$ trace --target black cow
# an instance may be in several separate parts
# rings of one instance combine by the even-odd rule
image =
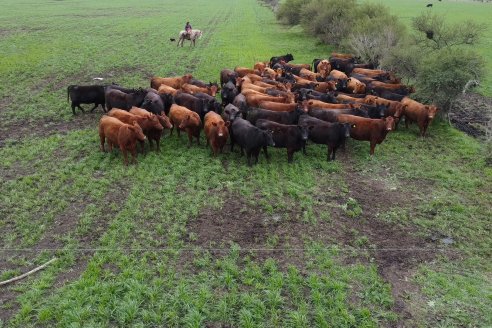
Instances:
[[[224,121],[232,121],[236,116],[240,114],[240,109],[232,104],[227,104],[229,105],[225,106],[224,110],[221,115]]]
[[[67,89],[67,101],[71,99],[71,106],[73,114],[75,115],[75,107],[77,107],[83,112],[85,112],[83,108],[79,104],[94,104],[94,107],[89,111],[93,112],[94,109],[100,105],[103,109],[104,112],[106,112],[105,105],[105,86],[100,85],[82,86],[74,85],[70,85]]]
[[[258,157],[261,150],[263,148],[267,160],[269,159],[267,151],[267,146],[276,146],[272,138],[272,132],[259,129],[246,120],[239,117],[235,117],[231,125],[231,151],[232,153],[234,144],[238,144],[241,149],[241,155],[243,155],[245,150],[246,152],[248,165],[252,167],[251,156],[255,156],[255,164],[258,163]]]
[[[228,82],[222,85],[221,95],[222,103],[224,107],[233,102],[235,97],[239,94],[234,82],[228,81]]]
[[[177,105],[183,106],[199,114],[202,123],[204,122],[204,118],[205,114],[209,112],[209,101],[204,99],[199,98],[187,93],[179,92],[174,96],[174,100]]]
[[[339,102],[332,93],[324,93],[316,91],[311,89],[306,88],[302,88],[298,90],[298,98],[297,96],[298,101],[308,100],[311,99],[323,101],[323,102],[336,104],[339,103]]]
[[[273,66],[277,63],[278,63],[283,60],[283,61],[288,62],[294,60],[294,58],[292,54],[287,54],[283,56],[277,56],[271,57],[269,64],[269,66],[273,68]]]
[[[365,104],[361,104],[361,109],[367,111],[367,114],[369,118],[378,119],[385,117],[385,113],[388,109],[387,106],[381,104],[371,105]]]
[[[427,4],[426,7],[432,7],[434,5],[432,4]]]
[[[343,114],[353,115],[368,118],[368,114],[365,110],[357,108],[335,109],[328,109],[310,108],[308,112],[309,115],[327,122],[337,122],[338,118],[338,115]]]
[[[147,95],[147,91],[143,89],[139,89],[135,92],[129,93],[125,93],[122,91],[111,88],[107,89],[105,94],[106,108],[107,110],[111,110],[113,108],[117,108],[125,110],[130,110],[134,106],[141,107],[145,97]]]
[[[221,113],[222,107],[221,103],[217,101],[217,99],[215,97],[211,96],[208,94],[200,92],[199,92],[192,94],[196,97],[204,100],[208,102],[208,106],[209,111],[213,111],[219,114]]]
[[[244,95],[240,93],[235,97],[235,98],[232,104],[240,110],[243,114],[243,118],[245,118],[245,116],[248,110],[248,107],[246,99]]]
[[[351,125],[347,123],[339,123],[337,122],[331,123],[312,117],[306,115],[301,117],[299,121],[299,125],[307,128],[310,140],[318,144],[326,144],[328,152],[327,155],[327,161],[335,160],[335,154],[337,149],[342,145],[344,145],[345,141],[350,135],[350,131]],[[305,156],[307,150],[303,149]]]
[[[355,59],[353,58],[344,58],[330,57],[329,60],[330,63],[332,68],[343,72],[347,75],[351,73],[354,68]]]
[[[164,104],[163,100],[159,94],[154,90],[156,89],[151,89],[149,88],[147,93],[141,106],[141,108],[148,110],[148,111],[157,115],[161,115],[162,112],[164,112]]]
[[[256,120],[265,119],[279,123],[289,125],[293,125],[297,124],[300,116],[306,114],[299,106],[294,111],[286,112],[280,112],[268,110],[260,108],[251,108],[248,112],[247,116],[247,120],[251,122],[252,124],[256,124]]]
[[[318,73],[317,68],[318,65],[323,59],[314,58],[312,63],[313,71],[314,73]]]
[[[236,83],[236,79],[239,75],[234,71],[229,69],[222,69],[220,73],[220,81],[221,85],[222,85],[228,82]]]
[[[370,93],[374,95],[376,95],[382,98],[395,101],[401,101],[405,96],[385,90],[369,90]]]
[[[282,124],[264,119],[257,120],[255,125],[259,128],[263,130],[272,131],[272,137],[276,148],[287,148],[288,162],[291,163],[293,162],[293,156],[294,152],[298,151],[304,148],[308,137],[308,130],[304,127],[297,125],[288,125]]]

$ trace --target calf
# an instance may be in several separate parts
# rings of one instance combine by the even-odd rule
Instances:
[[[220,73],[220,84],[222,85],[228,82],[236,83],[236,79],[240,76],[237,73],[232,70],[228,69],[222,69]]]
[[[406,97],[401,100],[402,105],[406,105],[404,112],[405,120],[405,125],[408,129],[408,124],[411,122],[417,122],[420,131],[420,135],[424,138],[429,125],[432,121],[436,114],[439,109],[435,106],[424,105],[407,97]]]
[[[145,97],[147,94],[147,90],[140,89],[135,92],[127,94],[119,90],[113,89],[107,89],[105,96],[106,106],[107,110],[111,110],[114,107],[126,110],[130,110],[134,106],[141,107]]]
[[[309,139],[315,143],[320,144],[327,144],[327,161],[335,160],[335,153],[340,146],[345,144],[345,140],[350,136],[350,129],[351,125],[347,123],[339,123],[337,122],[331,123],[312,117],[306,115],[299,118],[299,125],[307,128]],[[304,147],[304,155],[306,151]]]
[[[209,112],[205,115],[204,124],[204,131],[207,141],[207,145],[210,145],[214,156],[218,156],[216,155],[220,152],[221,154],[229,136],[229,132],[228,128],[230,124],[230,121],[225,122],[220,115],[214,112]]]
[[[200,129],[201,125],[201,120],[199,116],[196,112],[190,110],[185,107],[173,104],[170,109],[169,117],[171,122],[173,126],[171,129],[170,136],[172,134],[174,127],[178,127],[177,128],[178,137],[180,137],[180,131],[183,130],[187,132],[189,141],[188,147],[190,147],[192,143],[192,138],[195,137],[199,146]]]
[[[207,102],[208,102],[207,107],[209,112],[212,111],[213,111],[220,114],[222,109],[222,106],[220,102],[218,102],[216,98],[209,95],[205,93],[197,92],[199,93],[195,93],[194,96]]]
[[[133,124],[125,124],[116,118],[105,115],[103,115],[100,120],[99,125],[100,147],[101,151],[105,152],[104,144],[105,144],[106,139],[109,147],[109,152],[111,152],[114,145],[118,145],[124,156],[124,164],[128,165],[127,151],[130,151],[132,155],[132,161],[136,164],[136,144],[137,140],[143,142],[146,138],[137,122],[133,122]]]
[[[89,104],[93,103],[94,107],[89,111],[93,112],[94,109],[100,105],[103,109],[104,113],[106,111],[105,106],[105,87],[98,85],[86,86],[70,85],[67,89],[67,101],[71,99],[71,107],[74,116],[75,114],[75,107],[78,107],[84,113],[84,109],[79,104]]]
[[[370,154],[373,155],[376,144],[381,144],[384,140],[388,132],[394,130],[394,121],[393,117],[389,117],[381,119],[373,119],[360,117],[352,115],[339,115],[337,120],[341,123],[348,123],[352,124],[350,134],[353,139],[370,142]]]
[[[293,156],[294,152],[298,151],[304,148],[306,141],[308,138],[308,133],[307,129],[301,126],[295,125],[286,125],[264,119],[257,120],[255,125],[261,129],[264,130],[272,131],[272,138],[276,148],[287,148],[288,163],[293,163]]]
[[[234,144],[238,144],[241,149],[241,156],[246,151],[248,165],[252,167],[251,157],[254,156],[255,160],[255,164],[258,163],[258,157],[261,149],[263,148],[266,157],[268,161],[267,146],[274,146],[275,144],[272,138],[272,131],[264,131],[256,127],[249,122],[239,117],[235,117],[231,125],[231,153],[233,150]]]
[[[351,93],[358,94],[364,94],[366,89],[366,85],[354,77],[351,77],[347,79],[347,88]]]
[[[153,145],[152,141],[156,141],[156,148],[157,152],[160,152],[160,140],[163,134],[163,130],[155,129],[150,129],[144,132],[149,142],[149,148],[152,149]],[[161,125],[165,129],[170,129],[173,127],[168,117],[164,112],[159,115],[155,115]],[[144,109],[136,107],[132,107],[130,113],[141,116],[146,117],[154,115]]]

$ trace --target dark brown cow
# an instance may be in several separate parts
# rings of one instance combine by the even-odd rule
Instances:
[[[211,145],[210,146],[215,157],[219,152],[222,153],[229,136],[229,130],[228,130],[230,123],[229,121],[225,122],[220,115],[214,112],[210,112],[205,115],[204,122],[204,131],[207,141],[207,145]]]
[[[128,165],[127,151],[130,151],[132,155],[132,161],[137,164],[136,155],[136,144],[137,140],[143,142],[146,138],[137,122],[130,125],[122,122],[116,118],[105,115],[103,115],[100,120],[99,125],[100,147],[101,151],[105,152],[105,148],[104,146],[106,139],[109,147],[109,152],[112,151],[113,146],[118,145],[124,156],[124,164]]]
[[[394,121],[393,117],[389,117],[381,119],[373,119],[355,116],[353,115],[346,115],[342,114],[338,116],[338,122],[343,123],[351,123],[351,129],[350,134],[353,139],[370,142],[370,154],[373,155],[374,153],[375,146],[383,142],[388,132],[394,130]]]

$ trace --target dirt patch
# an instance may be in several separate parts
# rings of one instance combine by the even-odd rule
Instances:
[[[49,119],[45,119],[37,121],[21,121],[11,122],[0,127],[0,147],[3,147],[8,144],[14,144],[19,142],[26,138],[44,138],[52,135],[59,134],[63,135],[75,130],[80,130],[90,128],[96,128],[102,114],[96,113],[97,108],[94,113],[80,113],[74,116],[68,121],[54,121]]]
[[[484,138],[487,133],[487,129],[489,134],[492,133],[492,98],[487,97],[474,93],[470,93],[461,96],[454,102],[449,113],[449,117],[451,124],[455,127],[471,136],[478,138]]]
[[[429,238],[420,237],[415,227],[384,222],[379,218],[380,214],[394,208],[403,208],[409,211],[411,216],[412,209],[420,202],[419,194],[426,193],[428,186],[412,186],[413,191],[418,189],[420,193],[404,191],[405,189],[391,183],[387,183],[384,174],[375,175],[358,172],[350,165],[346,165],[345,174],[349,189],[348,196],[355,200],[359,204],[362,211],[357,218],[345,220],[345,227],[352,231],[356,231],[361,235],[367,237],[368,252],[378,265],[378,273],[392,286],[392,294],[395,301],[393,310],[400,315],[399,321],[393,326],[398,327],[405,327],[414,317],[407,302],[409,294],[419,297],[420,293],[418,286],[411,281],[419,265],[434,260],[438,254],[444,254],[453,257],[452,251],[438,247],[436,242]],[[353,240],[353,233],[342,238],[346,243]],[[339,213],[338,218],[344,215]]]

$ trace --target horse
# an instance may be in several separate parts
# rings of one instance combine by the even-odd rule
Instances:
[[[184,39],[189,40],[191,41],[190,46],[191,48],[191,45],[195,46],[195,42],[197,38],[198,40],[202,35],[202,31],[200,30],[192,30],[190,34],[187,34],[186,31],[182,30],[179,34],[179,38],[177,46],[181,45],[183,48]]]

